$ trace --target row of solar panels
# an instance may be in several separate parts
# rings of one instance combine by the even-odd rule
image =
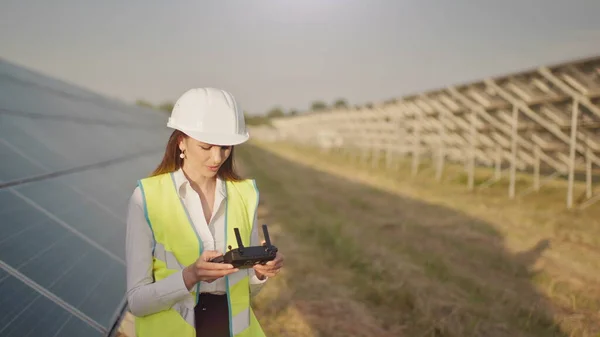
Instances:
[[[0,336],[106,336],[125,306],[125,223],[127,202],[138,179],[148,174],[159,162],[168,135],[164,113],[132,106],[108,99],[72,85],[41,75],[0,60]]]

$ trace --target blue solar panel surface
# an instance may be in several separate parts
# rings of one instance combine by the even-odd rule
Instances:
[[[135,186],[136,180],[148,174],[160,160],[169,131],[165,128],[166,114],[117,102],[77,87],[30,71],[0,60],[0,190],[0,336],[105,336],[125,305],[125,222],[127,201]]]

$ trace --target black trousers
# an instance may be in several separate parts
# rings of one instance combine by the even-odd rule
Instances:
[[[199,297],[199,302],[195,309],[195,313],[196,337],[229,337],[229,311],[227,297],[226,295],[218,295],[206,293],[201,293]]]

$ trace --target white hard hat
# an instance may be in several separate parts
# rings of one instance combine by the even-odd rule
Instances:
[[[240,144],[248,140],[249,136],[246,130],[244,115],[242,109],[239,107],[232,94],[223,90],[214,88],[195,88],[187,91],[176,101],[170,117],[167,124],[168,127],[179,130],[196,140],[210,144],[227,146]]]

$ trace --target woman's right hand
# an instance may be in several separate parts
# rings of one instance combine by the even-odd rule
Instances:
[[[186,287],[189,290],[197,283],[201,281],[208,282],[212,282],[217,279],[222,277],[239,271],[239,268],[235,268],[230,264],[208,262],[212,259],[222,255],[222,254],[216,251],[204,251],[194,264],[187,267],[183,270],[183,276]]]

